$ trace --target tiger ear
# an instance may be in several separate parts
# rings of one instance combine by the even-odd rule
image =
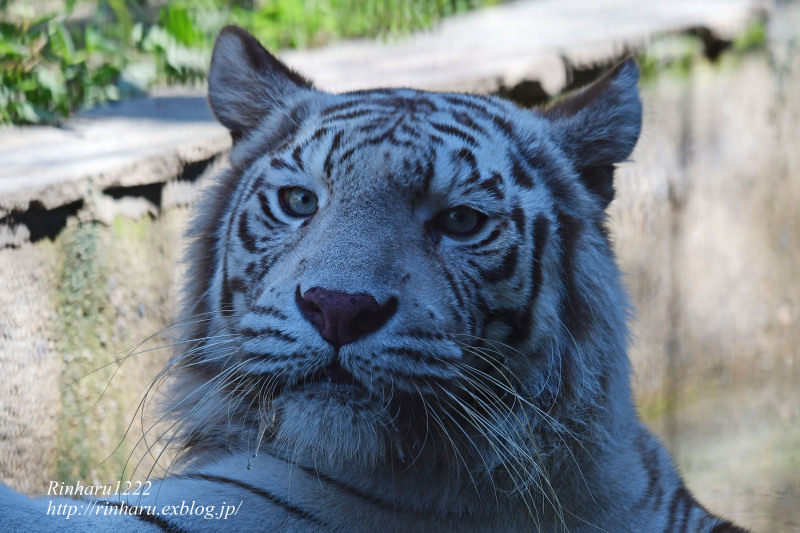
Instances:
[[[585,186],[600,199],[604,209],[614,198],[613,176],[615,165],[627,159],[633,150],[641,131],[642,107],[637,87],[639,71],[635,61],[629,58],[618,64],[596,82],[558,101],[544,110],[543,114],[550,119],[555,129],[556,140],[574,163]]]
[[[220,33],[216,40],[212,56],[208,79],[210,106],[218,121],[230,131],[233,137],[237,139],[257,126],[266,115],[276,107],[283,108],[282,103],[302,91],[313,88],[311,83],[271,55],[254,37],[244,30],[235,26],[226,26]]]

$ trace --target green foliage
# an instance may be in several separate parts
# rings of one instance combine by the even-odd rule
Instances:
[[[733,46],[734,50],[742,52],[757,50],[761,49],[765,46],[767,39],[767,30],[765,21],[757,21],[749,26],[733,40]]]
[[[266,0],[254,11],[238,5],[232,5],[230,22],[243,26],[253,33],[268,46],[274,48],[319,46],[331,40],[341,38],[397,36],[418,29],[429,28],[443,17],[485,5],[499,3],[495,1],[461,0]]]
[[[66,116],[72,109],[119,97],[119,89],[115,83],[122,67],[122,50],[117,42],[105,38],[96,28],[89,26],[79,31],[70,31],[59,16],[49,15],[35,20],[23,20],[19,23],[0,22],[0,123],[11,122],[39,123],[52,121],[58,116]]]
[[[497,0],[210,0],[155,3],[144,0],[87,0],[93,15],[86,21],[74,16],[76,0],[66,0],[63,11],[38,17],[14,7],[26,3],[0,0],[0,123],[52,123],[76,110],[143,91],[155,84],[199,84],[204,79],[215,35],[227,23],[244,26],[272,49],[317,46],[338,38],[392,36],[431,26],[445,16],[482,5],[497,3]]]

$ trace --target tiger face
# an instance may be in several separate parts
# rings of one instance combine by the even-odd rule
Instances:
[[[613,166],[628,157],[638,137],[641,118],[635,63],[623,62],[597,84],[543,111],[525,110],[495,97],[391,89],[335,94],[323,93],[267,53],[251,36],[236,28],[226,28],[218,39],[211,65],[209,92],[213,112],[234,138],[230,170],[201,205],[188,292],[192,314],[204,315],[192,333],[202,345],[178,358],[192,384],[178,402],[203,403],[188,442],[201,447],[204,439],[231,439],[230,420],[252,429],[256,450],[262,440],[315,460],[370,467],[389,461],[456,453],[467,467],[490,468],[535,445],[539,454],[547,453],[547,432],[579,432],[609,386],[627,387],[625,303],[604,225],[604,209],[613,196]],[[197,377],[212,383],[198,394]],[[214,416],[220,420],[216,431],[207,428]]]

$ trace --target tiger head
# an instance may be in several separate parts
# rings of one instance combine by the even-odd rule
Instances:
[[[373,469],[390,462],[434,461],[457,456],[460,467],[490,472],[525,457],[545,458],[562,442],[612,430],[618,410],[631,409],[628,382],[626,300],[605,226],[605,208],[613,197],[614,166],[629,157],[640,132],[641,106],[637,91],[638,69],[631,60],[620,63],[598,82],[542,110],[525,110],[497,97],[386,88],[335,94],[321,91],[277,60],[241,28],[227,27],[217,39],[209,75],[209,100],[215,116],[232,134],[231,167],[205,195],[194,220],[185,307],[192,345],[176,357],[182,380],[172,407],[183,419],[188,448],[222,449],[223,445],[257,448],[262,443],[320,462]]]

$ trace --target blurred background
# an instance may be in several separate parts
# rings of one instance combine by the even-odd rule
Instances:
[[[643,134],[631,160],[617,172],[617,197],[610,207],[610,222],[618,256],[635,308],[631,348],[637,404],[642,419],[662,438],[698,499],[710,509],[756,531],[800,531],[800,227],[800,1],[698,0],[359,1],[305,0],[170,2],[121,0],[97,2],[0,0],[0,181],[0,453],[0,480],[32,495],[46,490],[46,480],[107,483],[120,477],[143,479],[155,461],[140,439],[148,423],[137,416],[143,391],[171,356],[168,345],[179,340],[167,327],[174,322],[180,281],[187,265],[179,264],[182,236],[195,195],[226,164],[229,136],[213,121],[204,99],[204,79],[215,35],[225,23],[240,24],[322,88],[337,91],[386,85],[501,94],[525,106],[541,105],[595,78],[626,54],[639,61],[645,112]]]
[[[208,0],[171,2],[156,0],[81,1],[77,0],[0,0],[2,19],[0,26],[0,52],[2,59],[2,82],[0,86],[0,123],[32,123],[53,122],[73,111],[107,101],[141,94],[154,86],[174,84],[203,85],[215,36],[225,24],[236,24],[253,33],[269,49],[320,47],[333,41],[353,37],[396,38],[413,30],[429,28],[444,17],[493,4],[500,0],[388,0],[382,1],[338,0]]]

